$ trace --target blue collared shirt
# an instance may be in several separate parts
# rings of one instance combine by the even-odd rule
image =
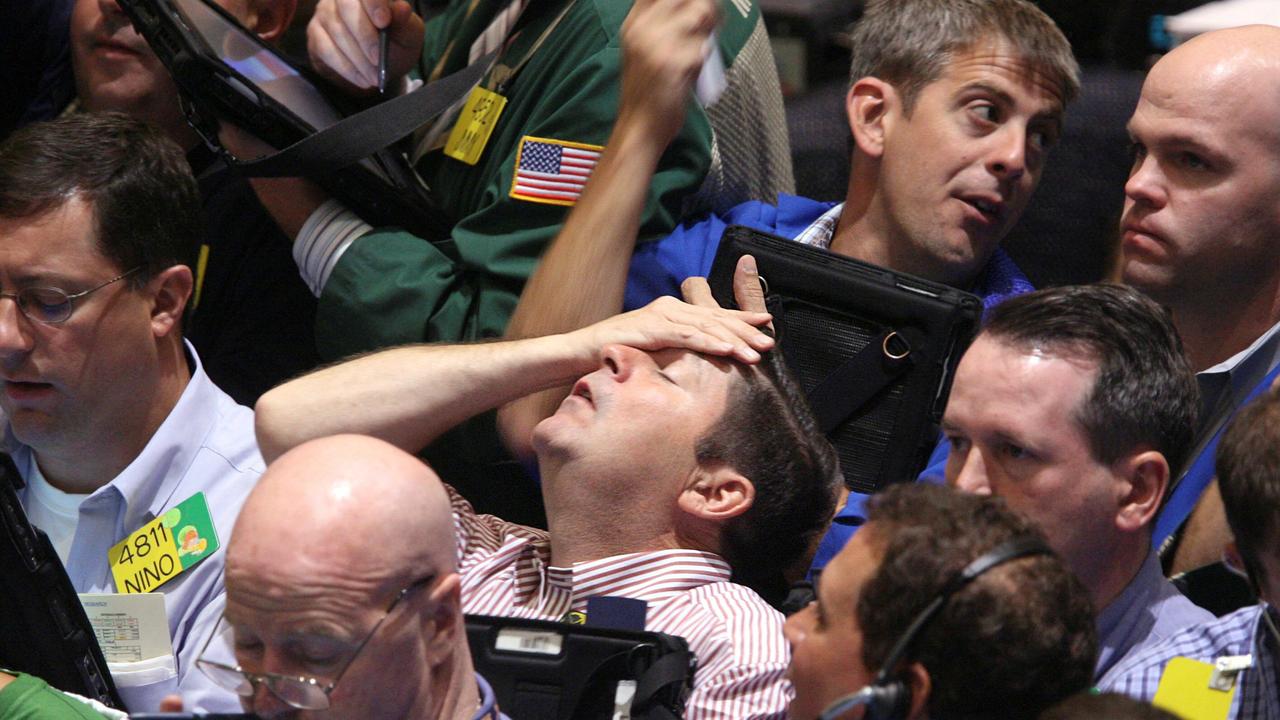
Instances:
[[[170,634],[176,658],[177,674],[132,685],[133,678],[115,675],[121,697],[132,712],[155,711],[164,695],[180,692],[190,712],[241,712],[238,696],[213,684],[195,667],[195,658],[221,615],[225,602],[223,579],[225,547],[242,504],[265,468],[256,444],[252,410],[239,405],[217,388],[205,374],[193,347],[185,345],[193,374],[173,409],[138,456],[118,476],[88,496],[80,506],[78,522],[65,569],[78,593],[113,593],[116,589],[107,558],[108,549],[133,531],[200,491],[204,493],[221,547],[216,553],[159,588],[164,594]],[[32,449],[17,444],[12,455],[23,479],[30,475],[35,461]]]
[[[1126,587],[1097,617],[1097,629],[1099,644],[1099,657],[1095,672],[1095,679],[1103,679],[1111,669],[1145,648],[1162,641],[1185,628],[1206,623],[1215,619],[1212,613],[1192,603],[1164,577],[1157,555],[1152,551]]]
[[[1184,629],[1164,641],[1136,652],[1115,667],[1099,684],[1099,690],[1124,694],[1148,702],[1154,697],[1167,663],[1175,657],[1184,657],[1211,664],[1218,658],[1253,654],[1253,665],[1237,675],[1237,684],[1228,717],[1251,720],[1280,720],[1280,685],[1277,681],[1276,640],[1270,636],[1262,614],[1269,611],[1266,605],[1255,605],[1237,611],[1206,623]]]

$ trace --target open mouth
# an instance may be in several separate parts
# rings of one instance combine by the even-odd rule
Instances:
[[[593,400],[589,386],[585,380],[580,380],[574,387],[571,393],[571,395],[582,398],[589,404],[593,404]]]
[[[15,400],[33,399],[52,391],[53,387],[50,383],[37,382],[15,381],[5,381],[3,384],[5,394]]]
[[[966,203],[977,210],[984,218],[991,222],[998,221],[1003,211],[1003,204],[999,202],[984,198],[977,198],[967,197],[961,199]]]

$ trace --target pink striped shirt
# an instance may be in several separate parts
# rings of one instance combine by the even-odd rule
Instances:
[[[747,587],[730,582],[731,569],[720,556],[700,551],[677,549],[621,555],[560,568],[551,566],[547,532],[476,514],[470,505],[450,488],[458,541],[463,607],[465,613],[558,620],[571,610],[585,611],[588,597],[619,596],[647,601],[646,629],[684,637],[699,662],[685,712],[686,720],[734,720],[784,718],[793,690],[784,675],[789,659],[789,648],[782,634],[783,616]]]

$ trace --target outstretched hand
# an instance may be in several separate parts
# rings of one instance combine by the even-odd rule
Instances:
[[[601,348],[611,344],[621,344],[648,351],[677,348],[715,356],[731,356],[740,362],[755,363],[760,360],[760,352],[773,348],[773,338],[758,329],[770,321],[768,313],[732,310],[689,304],[670,297],[661,297],[641,309],[615,316],[568,334],[596,362]]]
[[[640,123],[664,148],[680,130],[692,89],[710,48],[708,39],[719,21],[719,6],[714,0],[637,0],[622,26],[621,33],[623,56],[622,97],[619,109],[619,123]]]

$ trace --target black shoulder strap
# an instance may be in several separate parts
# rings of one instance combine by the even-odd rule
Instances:
[[[257,160],[239,163],[237,167],[243,175],[251,177],[288,177],[329,172],[355,163],[407,136],[447,109],[471,90],[489,68],[498,52],[494,50],[461,70],[394,99],[379,104],[347,117],[335,124],[313,134],[273,155]]]
[[[903,335],[892,330],[887,330],[872,338],[862,350],[847,359],[809,392],[808,400],[822,433],[829,434],[850,416],[912,366],[911,347]]]
[[[661,698],[660,693],[671,692],[673,697],[683,697],[681,686],[688,682],[691,671],[691,654],[686,649],[664,655],[660,658],[637,679],[637,685],[632,707],[639,711],[637,716],[651,720],[677,720],[678,716]]]

